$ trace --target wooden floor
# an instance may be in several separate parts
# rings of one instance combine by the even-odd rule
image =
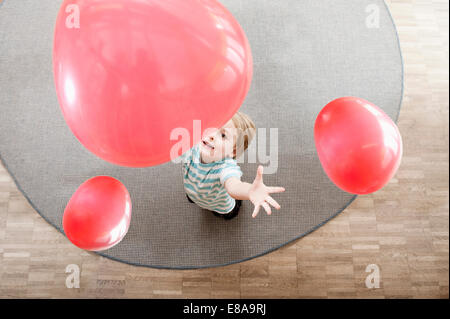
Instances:
[[[448,0],[387,0],[399,32],[405,63],[405,97],[398,124],[404,140],[404,157],[399,172],[389,185],[375,194],[358,197],[343,213],[310,235],[268,255],[242,263],[219,268],[183,271],[162,270],[131,266],[110,260],[76,248],[61,234],[41,218],[31,207],[17,188],[4,167],[0,166],[0,297],[101,298],[289,298],[449,298],[449,179]],[[378,264],[381,274],[380,289],[368,289],[365,284],[366,268],[370,264]],[[70,264],[77,264],[81,270],[80,289],[66,288],[66,267]]]

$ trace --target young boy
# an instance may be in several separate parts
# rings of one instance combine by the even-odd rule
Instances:
[[[256,177],[252,184],[240,181],[242,172],[236,160],[248,147],[256,132],[255,125],[247,115],[238,112],[221,128],[206,132],[201,142],[196,145],[182,156],[184,186],[188,200],[207,210],[213,211],[214,215],[230,220],[238,215],[242,200],[250,200],[255,206],[252,217],[256,217],[261,206],[266,210],[267,214],[272,214],[269,204],[278,209],[282,207],[268,194],[286,191],[283,187],[268,187],[262,183],[263,167],[258,165]]]

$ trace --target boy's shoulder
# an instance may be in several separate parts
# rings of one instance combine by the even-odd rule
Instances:
[[[190,149],[184,153],[180,156],[182,162],[187,162],[185,161],[191,160],[195,157],[198,151],[197,146],[196,144],[195,146]]]
[[[236,160],[232,158],[225,158],[222,163],[221,168],[224,169],[231,168],[235,168],[240,169],[240,168]]]

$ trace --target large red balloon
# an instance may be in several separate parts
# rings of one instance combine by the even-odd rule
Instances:
[[[361,195],[372,193],[384,187],[395,174],[401,162],[403,147],[401,136],[397,127],[387,114],[377,106],[363,99],[352,97],[345,97],[333,101],[324,107],[317,117],[314,130],[314,135],[317,152],[323,168],[330,179],[340,188],[347,192]]]
[[[130,196],[126,188],[120,181],[108,176],[99,176],[90,179],[83,183],[73,195],[66,207],[63,217],[63,226],[65,234],[72,243],[80,248],[87,250],[98,251],[107,249],[119,243],[127,233],[130,223],[132,207]]]
[[[132,167],[142,167],[158,165],[170,160],[170,148],[179,141],[170,140],[170,133],[175,128],[186,128],[191,136],[190,147],[199,142],[201,137],[193,134],[193,120],[201,120],[202,130],[221,127],[235,114],[242,104],[251,84],[253,65],[251,50],[244,31],[229,11],[215,0],[67,0],[62,5],[58,15],[55,28],[53,58],[54,74],[57,94],[64,118],[74,134],[85,147],[101,158],[115,164]]]

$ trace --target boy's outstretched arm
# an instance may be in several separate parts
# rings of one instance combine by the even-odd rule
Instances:
[[[278,193],[286,191],[283,187],[269,187],[264,184],[262,179],[263,171],[263,166],[258,166],[257,174],[253,183],[251,184],[244,182],[240,181],[238,178],[234,177],[227,179],[224,185],[227,191],[233,199],[242,200],[249,200],[253,203],[255,207],[252,216],[254,219],[258,213],[261,206],[263,206],[269,216],[271,213],[271,209],[269,204],[273,206],[277,209],[279,209],[282,207],[268,194],[273,193]]]

